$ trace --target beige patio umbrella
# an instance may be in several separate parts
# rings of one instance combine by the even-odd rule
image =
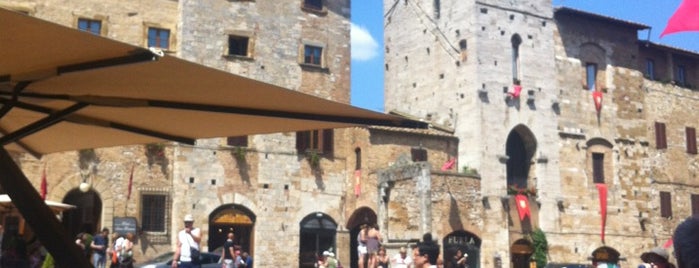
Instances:
[[[0,182],[28,223],[36,232],[42,242],[63,267],[88,267],[77,248],[72,245],[63,229],[9,155],[6,150],[27,152],[37,156],[48,153],[88,148],[147,143],[168,140],[191,144],[198,138],[219,137],[367,125],[376,125],[426,128],[425,123],[366,110],[304,94],[207,67],[146,49],[122,43],[0,8],[0,134],[0,143],[4,146],[0,150]]]

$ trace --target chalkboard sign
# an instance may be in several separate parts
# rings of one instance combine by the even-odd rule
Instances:
[[[137,222],[136,218],[132,217],[116,217],[114,218],[113,219],[113,233],[117,233],[121,235],[125,235],[130,232],[131,233],[135,235],[137,234]]]

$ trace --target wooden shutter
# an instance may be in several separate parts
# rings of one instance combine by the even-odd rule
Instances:
[[[691,127],[686,127],[686,139],[687,153],[692,154],[697,154],[696,137],[696,135],[695,128]]]
[[[693,194],[691,196],[691,202],[692,216],[699,216],[699,195]]]
[[[665,124],[660,122],[655,122],[656,140],[656,148],[659,149],[666,149],[667,147],[666,135],[665,128]]]
[[[333,129],[324,129],[322,133],[322,145],[323,153],[329,156],[333,154],[334,150],[334,144]]]
[[[665,192],[661,191],[660,194],[660,203],[661,217],[667,218],[672,217],[671,196],[670,192]]]
[[[310,131],[301,131],[296,133],[296,145],[297,153],[305,153],[309,148],[310,135]]]
[[[604,177],[604,154],[600,153],[594,153],[592,154],[593,166],[593,182],[596,183],[603,183],[605,182]]]
[[[227,144],[228,146],[247,147],[248,145],[248,137],[246,136],[236,136],[232,137],[227,137]]]

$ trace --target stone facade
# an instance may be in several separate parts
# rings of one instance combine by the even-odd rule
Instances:
[[[333,130],[332,154],[299,149],[297,133],[278,133],[245,137],[246,145],[229,144],[225,138],[198,140],[194,146],[171,143],[126,146],[52,154],[36,159],[28,155],[16,155],[17,162],[34,185],[39,186],[43,167],[47,169],[49,200],[72,201],[81,182],[89,183],[100,204],[91,227],[112,227],[115,218],[134,217],[140,225],[153,213],[144,210],[150,197],[164,197],[162,230],[139,232],[136,260],[143,260],[173,249],[183,215],[192,214],[203,233],[203,250],[214,251],[229,228],[233,228],[244,249],[251,252],[259,267],[309,265],[314,253],[328,248],[308,248],[318,238],[324,247],[332,246],[345,267],[356,267],[356,234],[361,223],[378,223],[390,255],[430,231],[443,247],[445,260],[459,247],[469,253],[469,267],[529,267],[532,231],[540,228],[548,239],[548,262],[588,263],[593,251],[607,246],[621,253],[623,267],[637,264],[641,252],[665,242],[678,222],[698,209],[697,156],[687,149],[688,137],[695,125],[697,53],[636,40],[636,31],[644,25],[568,9],[553,9],[549,1],[385,1],[386,108],[433,122],[435,129],[413,130],[379,127],[362,127]],[[80,17],[102,22],[101,35],[145,47],[148,26],[171,30],[167,53],[208,66],[335,101],[349,103],[349,0],[327,0],[321,10],[305,7],[302,1],[104,1],[0,0],[0,5],[75,28]],[[531,216],[521,221],[511,185],[537,192],[527,199]],[[322,65],[303,64],[304,44],[323,48]],[[602,242],[598,182],[608,190],[605,238]],[[246,55],[228,55],[229,37],[249,39]],[[594,64],[594,90],[602,92],[601,111],[595,109],[586,68]],[[670,193],[670,217],[661,213],[661,193]],[[520,98],[505,98],[517,79],[523,88]],[[665,126],[666,148],[659,143],[657,122]],[[647,59],[655,62],[653,74],[646,73]],[[454,168],[442,170],[443,164],[458,158]],[[132,195],[128,194],[129,177],[133,176]],[[684,77],[677,75],[679,66],[685,69]]]
[[[639,255],[653,246],[661,246],[669,239],[674,226],[699,206],[695,201],[698,184],[694,176],[696,153],[687,148],[697,144],[694,134],[697,58],[696,53],[637,40],[637,31],[648,26],[565,8],[553,10],[550,1],[425,1],[385,1],[386,109],[402,111],[453,127],[459,140],[459,167],[476,167],[481,175],[481,192],[483,203],[488,199],[492,212],[472,221],[481,228],[471,231],[482,240],[479,264],[486,267],[529,267],[527,249],[520,254],[518,245],[531,237],[528,224],[545,232],[549,244],[548,261],[559,263],[589,263],[595,249],[611,249],[620,252],[621,266],[632,266],[640,262]],[[530,198],[532,218],[521,222],[513,211],[514,203],[508,190],[511,185],[536,189],[536,198]],[[667,148],[660,148],[655,144],[657,133],[656,121],[667,126]],[[661,215],[660,191],[669,194],[671,216]],[[600,185],[607,188],[606,223],[601,218]],[[519,80],[523,89],[520,98],[507,98],[505,92],[512,92],[514,80]],[[589,87],[602,94],[601,108],[598,113]],[[432,229],[436,237],[444,237],[458,227]],[[647,73],[649,60],[655,64],[653,78]],[[603,241],[601,234],[602,224],[605,228]]]

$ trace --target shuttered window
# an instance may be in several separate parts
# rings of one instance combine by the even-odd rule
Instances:
[[[696,135],[695,128],[691,127],[686,127],[686,139],[687,153],[692,154],[697,154],[696,137]]]
[[[666,149],[667,147],[666,135],[665,124],[660,122],[655,122],[656,145],[657,150],[658,149]]]
[[[661,191],[660,194],[660,207],[661,217],[668,218],[672,217],[671,193],[669,192],[665,192]]]
[[[691,196],[691,200],[692,216],[699,216],[699,195],[695,194],[692,194]]]
[[[319,130],[305,131],[297,132],[296,139],[296,148],[299,153],[304,153],[308,151],[315,151],[327,155],[332,155],[333,151],[333,129],[327,129],[323,130]]]
[[[227,137],[227,145],[230,146],[243,147],[247,147],[248,145],[248,137],[246,136],[235,136],[233,137]]]
[[[593,179],[594,183],[603,183],[605,182],[604,177],[604,154],[600,153],[592,153],[593,175]]]

